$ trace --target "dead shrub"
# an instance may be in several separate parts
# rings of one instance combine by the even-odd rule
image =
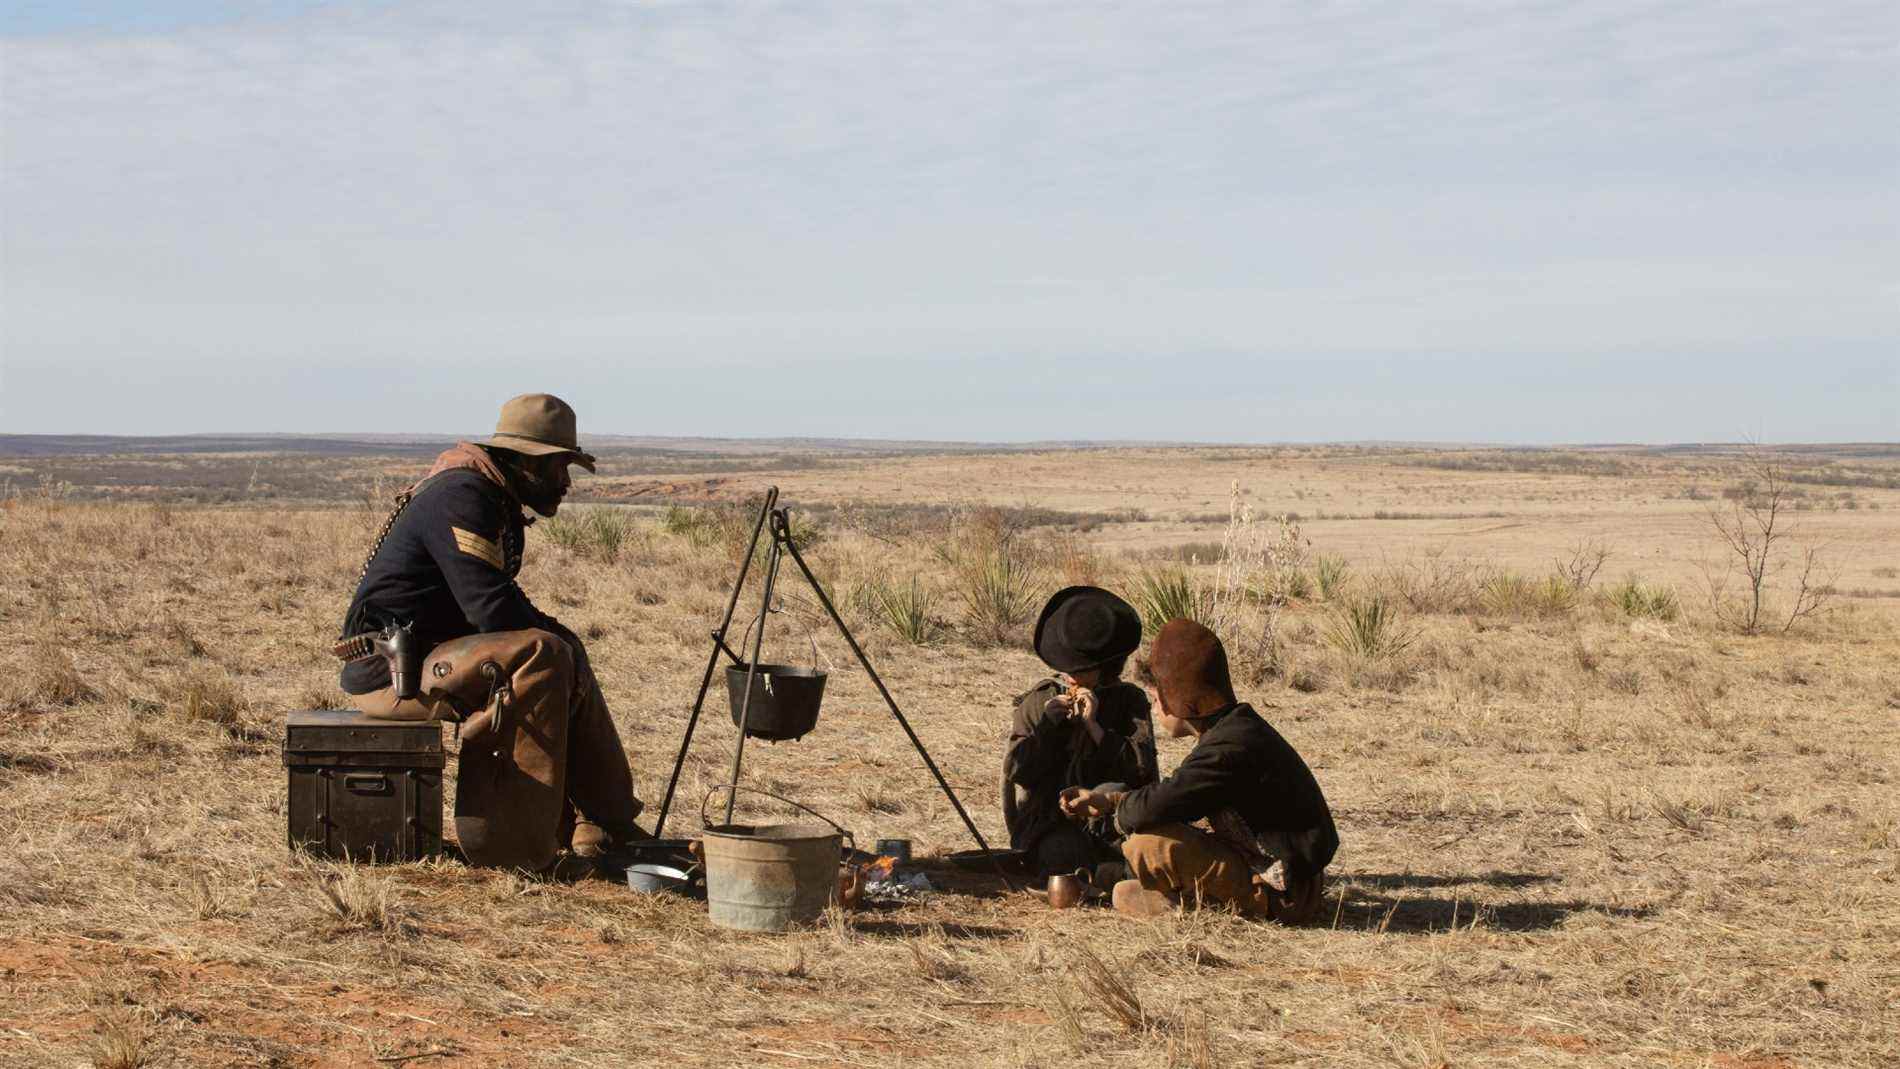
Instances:
[[[1331,601],[1335,600],[1344,592],[1351,577],[1350,565],[1343,557],[1328,555],[1320,555],[1315,562],[1314,578],[1319,596],[1322,600]]]
[[[183,620],[172,618],[164,629],[166,637],[172,641],[181,654],[187,657],[203,657],[208,653],[207,649]]]
[[[351,709],[351,698],[337,685],[333,684],[328,686],[309,686],[300,691],[294,703],[299,709]]]
[[[1397,565],[1387,566],[1376,579],[1377,592],[1398,599],[1416,614],[1458,613],[1470,611],[1478,601],[1480,573],[1476,564],[1462,558],[1447,558],[1442,547]]]
[[[97,1069],[138,1069],[152,1063],[151,1031],[146,1016],[142,1011],[120,1009],[102,1015],[97,1026],[92,1046],[92,1065]]]
[[[1585,537],[1571,544],[1562,556],[1553,561],[1553,574],[1574,592],[1582,593],[1592,586],[1596,577],[1612,554],[1610,549],[1601,540],[1594,537]]]
[[[1617,669],[1604,673],[1603,678],[1606,686],[1613,691],[1631,696],[1639,695],[1643,688],[1643,675],[1639,668],[1630,667]]]
[[[1651,810],[1668,823],[1690,834],[1698,834],[1706,827],[1710,820],[1726,814],[1724,805],[1718,800],[1687,794],[1664,794],[1653,790],[1648,793]]]
[[[919,974],[928,979],[943,982],[953,982],[965,978],[968,974],[966,969],[950,955],[945,948],[938,946],[927,946],[920,940],[912,939],[905,944],[913,959]]]
[[[1295,691],[1308,694],[1317,693],[1324,689],[1326,681],[1323,672],[1314,667],[1301,665],[1285,671],[1286,684]]]
[[[377,875],[364,867],[346,863],[317,863],[306,861],[305,867],[312,880],[320,913],[328,921],[331,933],[361,932],[390,937],[407,936],[414,931],[397,901],[393,882],[389,877]]]
[[[901,795],[892,790],[888,783],[874,783],[857,786],[853,792],[853,804],[863,812],[893,815],[905,812],[906,804]]]
[[[1058,531],[1050,534],[1043,548],[1044,565],[1065,586],[1088,585],[1103,586],[1109,571],[1106,559],[1091,546],[1085,538],[1073,531]]]
[[[101,694],[79,672],[70,653],[42,642],[34,648],[20,672],[12,676],[0,691],[0,709],[45,710],[68,707],[97,700]]]
[[[1078,946],[1070,969],[1079,985],[1091,998],[1094,1004],[1127,1033],[1141,1033],[1148,1029],[1150,1020],[1133,988],[1125,969],[1106,962],[1087,946]]]
[[[1745,634],[1755,634],[1779,622],[1779,630],[1786,634],[1804,620],[1826,612],[1834,595],[1838,568],[1824,558],[1820,546],[1810,545],[1797,548],[1787,544],[1798,528],[1789,512],[1797,510],[1802,490],[1792,485],[1790,460],[1751,443],[1742,456],[1742,481],[1723,492],[1728,504],[1711,504],[1704,516],[1720,547],[1720,563],[1704,563],[1704,578],[1713,615],[1723,624]],[[1792,602],[1781,615],[1769,604],[1768,587],[1773,577],[1784,568],[1791,552],[1799,565]],[[1740,594],[1730,595],[1729,580],[1740,579]]]
[[[1165,1058],[1168,1065],[1194,1069],[1212,1069],[1221,1063],[1215,1050],[1209,1016],[1205,1008],[1197,1006],[1192,1016],[1185,1016],[1168,1034]]]
[[[225,915],[227,910],[223,898],[206,873],[200,871],[191,873],[188,879],[186,889],[187,898],[193,914],[199,920],[209,920]]]
[[[247,702],[235,683],[222,669],[208,669],[189,673],[173,681],[162,699],[176,715],[187,722],[211,723],[226,728],[233,728],[240,724]]]
[[[1056,985],[1047,990],[1052,1004],[1046,1010],[1055,1021],[1070,1053],[1083,1054],[1088,1048],[1088,1033],[1082,1023],[1078,1007],[1070,1000],[1062,985]]]

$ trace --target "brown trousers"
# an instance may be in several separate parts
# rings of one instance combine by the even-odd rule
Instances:
[[[1231,903],[1243,912],[1292,926],[1307,923],[1317,914],[1322,881],[1318,878],[1302,882],[1289,880],[1284,893],[1256,880],[1244,856],[1205,830],[1182,824],[1170,824],[1127,836],[1121,846],[1133,878],[1145,889],[1163,892],[1189,903],[1216,902]]]
[[[571,839],[577,848],[592,848],[640,835],[633,823],[643,805],[636,799],[625,752],[592,669],[557,635],[540,629],[472,635],[441,644],[425,657],[419,697],[399,701],[391,688],[352,697],[357,708],[370,717],[400,720],[452,719],[461,721],[454,823],[460,845],[470,864],[540,870],[552,863],[559,848]]]

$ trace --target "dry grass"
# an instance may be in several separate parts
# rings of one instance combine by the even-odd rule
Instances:
[[[103,1016],[97,1027],[90,1064],[98,1069],[138,1069],[153,1063],[153,1053],[149,1027],[143,1017],[136,1012],[116,1011]]]
[[[1865,599],[1789,636],[1734,636],[1680,603],[1673,614],[1630,611],[1612,591],[1544,609],[1535,590],[1587,519],[1651,594],[1691,578],[1696,482],[1720,487],[1719,460],[1630,461],[1627,468],[1422,468],[1398,452],[1204,450],[883,458],[777,471],[792,500],[835,503],[808,554],[837,596],[879,579],[941,592],[931,644],[916,646],[848,607],[878,666],[986,834],[1001,838],[995,779],[1011,699],[1042,672],[1013,627],[999,647],[957,599],[942,546],[967,508],[934,525],[862,524],[841,506],[854,496],[895,509],[939,509],[942,485],[991,495],[1005,526],[1039,514],[1100,515],[1093,531],[1026,526],[1009,537],[1046,592],[1085,573],[1122,590],[1153,549],[1220,535],[1181,517],[1218,513],[1237,476],[1260,514],[1506,514],[1507,519],[1308,522],[1312,600],[1288,599],[1274,624],[1275,665],[1247,693],[1315,765],[1345,839],[1320,927],[1285,932],[1214,911],[1135,923],[1092,909],[1066,911],[937,872],[953,890],[770,938],[712,929],[701,906],[599,884],[557,885],[440,862],[393,866],[315,865],[284,850],[281,711],[335,698],[334,668],[324,654],[381,507],[235,509],[91,503],[38,494],[0,508],[0,638],[23,655],[0,697],[0,1065],[382,1066],[391,1065],[1128,1065],[1869,1067],[1891,1065],[1900,1001],[1900,728],[1894,599]],[[657,804],[732,568],[731,522],[664,521],[647,510],[627,513],[617,535],[556,541],[532,531],[525,588],[589,641],[645,796]],[[818,730],[797,744],[748,748],[749,779],[815,805],[865,838],[907,836],[921,858],[968,845],[960,825],[801,584],[791,583],[767,655],[834,668]],[[1856,486],[1861,507],[1806,515],[1868,560],[1900,540],[1900,491]],[[1371,663],[1328,642],[1336,611],[1377,596],[1399,608],[1410,642]],[[722,694],[715,690],[669,826],[678,832],[731,755]],[[1487,576],[1525,575],[1533,594],[1483,593]]]

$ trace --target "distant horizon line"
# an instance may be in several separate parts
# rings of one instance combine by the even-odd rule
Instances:
[[[754,446],[776,444],[822,445],[833,444],[862,448],[882,446],[1034,449],[1039,448],[1204,448],[1349,447],[1558,450],[1569,449],[1664,449],[1759,446],[1774,448],[1869,447],[1900,448],[1900,440],[1795,440],[1785,441],[1725,440],[1583,441],[1546,443],[1510,440],[1450,439],[1285,439],[1252,441],[1175,439],[958,439],[859,437],[844,435],[674,435],[609,433],[581,434],[582,442],[612,446],[627,443],[741,443]],[[489,436],[487,431],[463,434],[444,432],[370,432],[201,431],[163,434],[49,433],[0,433],[0,453],[8,443],[213,442],[268,442],[308,440],[370,444],[417,444],[476,440]]]

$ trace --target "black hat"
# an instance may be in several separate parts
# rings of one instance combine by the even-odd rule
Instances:
[[[1036,624],[1033,642],[1036,653],[1045,664],[1060,672],[1076,672],[1100,666],[1133,653],[1140,645],[1142,628],[1138,614],[1126,601],[1107,591],[1093,586],[1073,586],[1055,593],[1044,608]]]

